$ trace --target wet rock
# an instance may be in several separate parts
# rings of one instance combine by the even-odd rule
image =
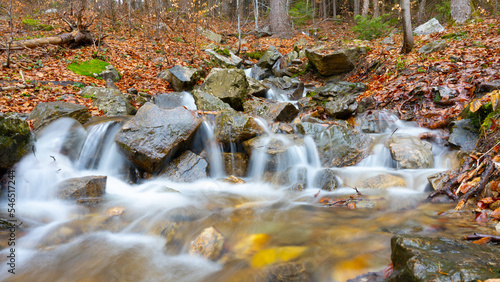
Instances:
[[[75,103],[56,101],[58,102],[39,103],[29,115],[27,119],[34,120],[33,125],[34,131],[37,131],[51,122],[59,118],[64,117],[68,117],[72,118],[76,120],[82,124],[84,124],[90,119],[91,115],[89,111],[85,106],[74,104]]]
[[[220,256],[222,252],[223,248],[224,240],[225,240],[222,234],[217,231],[214,227],[210,227],[203,230],[201,234],[192,242],[189,252],[190,255],[199,255],[204,257],[210,260],[217,260]]]
[[[293,281],[311,281],[311,275],[307,272],[305,267],[303,263],[297,262],[291,262],[287,263],[283,263],[271,266],[266,269],[267,273],[265,277],[264,281],[271,281],[276,282],[280,281],[284,282]]]
[[[305,87],[304,83],[301,83],[292,93],[290,96],[290,100],[295,101],[299,100],[300,99],[303,97]]]
[[[488,82],[483,82],[478,85],[476,89],[476,92],[481,93],[487,93],[495,90],[499,90],[500,88],[500,79],[499,79]]]
[[[441,172],[428,176],[428,178],[427,178],[431,186],[434,190],[438,190],[444,187],[448,181],[450,181],[449,175],[452,173],[452,170],[448,170],[448,171]]]
[[[151,103],[146,103],[131,120],[126,123],[117,134],[115,139],[120,148],[125,155],[132,163],[148,172],[153,173],[158,172],[161,168],[163,164],[177,152],[190,144],[191,140],[201,123],[201,119],[197,118],[195,114],[190,111],[180,107],[173,109],[162,109]]]
[[[181,106],[187,106],[188,102],[186,98],[186,95],[191,95],[186,92],[172,92],[170,93],[165,93],[159,94],[154,97],[154,104],[161,108],[168,109],[172,109]]]
[[[384,111],[371,111],[364,114],[361,118],[361,124],[360,126],[362,131],[366,133],[382,133],[388,130],[393,130],[396,128],[395,123],[399,120],[396,116],[388,112]]]
[[[31,151],[31,147],[34,139],[27,122],[13,115],[0,114],[0,175],[4,173],[1,172],[10,168],[19,161],[26,154]]]
[[[362,94],[366,89],[366,85],[363,83],[353,83],[345,81],[335,82],[329,83],[322,87],[316,89],[314,92],[321,96],[329,98],[335,98],[343,96],[356,95]]]
[[[203,71],[200,69],[195,69],[179,65],[175,65],[175,66],[169,69],[164,70],[158,74],[158,77],[167,81],[168,81],[174,90],[179,92],[182,91],[191,91],[198,81],[203,74]]]
[[[447,46],[446,41],[444,40],[440,40],[438,41],[432,42],[425,45],[418,49],[419,54],[420,53],[427,54],[438,51],[444,50]]]
[[[136,113],[136,109],[132,105],[120,91],[121,90],[99,87],[90,87],[90,86],[83,89],[80,95],[84,97],[92,97],[94,106],[103,111],[104,115],[108,116],[123,115],[132,115]]]
[[[204,83],[200,86],[200,90],[219,98],[224,102],[229,104],[234,110],[242,110],[244,101],[246,101],[249,85],[243,70],[233,69],[222,69],[214,68],[207,77]]]
[[[260,67],[266,69],[271,69],[272,67],[276,62],[276,61],[282,57],[282,54],[273,46],[271,46],[262,56],[259,60],[257,64]]]
[[[256,115],[264,119],[270,123],[275,122],[286,122],[284,123],[292,122],[294,118],[298,115],[299,111],[292,103],[288,102],[275,102],[265,99],[255,97],[254,99],[246,101],[243,106],[245,112]]]
[[[262,68],[257,65],[253,65],[251,71],[251,77],[259,81],[270,77],[271,75],[272,77],[272,72],[271,70],[266,68]]]
[[[371,149],[372,141],[371,137],[353,128],[346,123],[338,122],[339,123],[333,124],[323,131],[313,136],[313,138],[316,142],[321,161],[323,166],[331,167],[333,166],[338,167],[355,165],[368,155]]]
[[[170,180],[177,182],[192,182],[207,178],[208,176],[208,164],[206,160],[200,156],[188,150],[183,152],[180,156],[169,163],[166,166],[159,174],[160,177],[164,177]]]
[[[254,118],[244,114],[233,111],[222,111],[217,114],[215,123],[216,125],[214,131],[215,136],[219,142],[228,145],[231,143],[240,143],[247,140],[252,138],[265,132],[265,130],[256,122]]]
[[[243,144],[245,151],[251,155],[261,153],[266,153],[266,162],[263,168],[262,167],[263,171],[269,171],[274,172],[280,169],[282,170],[286,168],[284,168],[279,165],[287,163],[288,157],[286,154],[289,147],[294,146],[300,146],[304,145],[303,139],[296,135],[283,135],[279,136],[273,137],[262,136],[256,137],[246,141]]]
[[[314,187],[317,187],[325,191],[332,191],[338,188],[338,182],[336,178],[335,174],[333,170],[327,168],[323,168],[317,172],[314,178]]]
[[[71,199],[76,200],[86,198],[92,198],[101,197],[105,192],[107,176],[87,176],[83,177],[66,179],[58,184],[58,189],[57,196],[62,199]]]
[[[233,175],[239,177],[246,177],[247,167],[248,169],[248,163],[249,159],[247,154],[238,152],[236,153],[225,153],[223,154],[226,174],[231,175]]]
[[[96,75],[96,77],[101,78],[105,81],[111,80],[109,81],[117,82],[121,79],[121,75],[120,74],[116,69],[115,67],[111,65],[107,65],[105,68],[105,70],[100,73]]]
[[[361,188],[369,188],[382,189],[396,187],[407,187],[407,182],[403,177],[395,175],[389,174],[381,174],[376,176],[366,178],[357,182],[356,187]]]
[[[498,249],[450,238],[433,238],[414,235],[396,235],[391,240],[391,246],[392,252],[391,257],[394,267],[394,271],[387,281],[470,281],[485,280],[496,276],[490,271],[497,268],[500,263],[500,252]]]
[[[295,124],[295,130],[298,134],[305,135],[309,135],[314,136],[323,132],[327,129],[328,126],[317,123],[306,122],[303,122]]]
[[[296,89],[302,86],[303,84],[300,80],[286,76],[284,77],[278,77],[265,79],[263,82],[265,85],[275,90],[277,89],[282,90],[286,92],[292,92]],[[290,90],[288,91],[285,90]]]
[[[228,176],[227,178],[223,179],[223,181],[228,183],[235,184],[242,184],[246,183],[245,181],[240,178],[237,177],[233,175]]]
[[[81,150],[83,146],[87,136],[87,131],[80,123],[73,119],[73,123],[66,135],[61,148],[61,153],[69,157],[73,161],[77,160],[80,155]]]
[[[221,35],[211,31],[207,29],[203,29],[202,27],[198,27],[198,31],[196,31],[204,37],[219,44],[220,44],[222,40],[222,36]]]
[[[359,59],[361,55],[366,54],[366,47],[355,47],[353,48],[345,49],[333,52],[328,54],[324,54],[314,50],[306,49],[306,55],[312,65],[317,69],[320,74],[324,76],[328,76],[345,73],[353,70]]]
[[[290,167],[278,174],[269,174],[266,176],[270,179],[267,179],[270,183],[281,186],[289,186],[291,191],[302,191],[306,189],[307,181],[307,169],[304,167]]]
[[[205,111],[222,111],[224,110],[229,111],[233,111],[233,108],[228,104],[224,102],[220,99],[212,95],[200,90],[194,90],[193,89],[192,94],[195,100],[195,103],[197,107],[197,109]]]
[[[417,35],[424,35],[433,33],[437,32],[441,32],[445,30],[443,26],[441,25],[437,19],[433,18],[427,22],[415,28],[414,31]]]
[[[420,140],[419,138],[412,136],[395,135],[390,139],[389,146],[390,151],[393,159],[398,162],[398,167],[405,169],[410,169],[433,168],[434,162],[432,152],[432,146],[429,142]]]
[[[473,151],[479,139],[478,135],[475,131],[474,126],[471,120],[467,119],[463,119],[453,123],[452,126],[451,133],[448,140],[449,144],[464,151]]]
[[[258,97],[266,97],[266,95],[268,91],[270,88],[259,81],[250,77],[247,77],[247,80],[249,84],[248,95],[250,95]]]
[[[205,52],[209,55],[215,60],[218,65],[225,67],[230,67],[239,68],[241,65],[243,61],[242,59],[235,55],[232,51],[228,50],[229,56],[227,56],[217,53],[215,50],[211,49],[206,49]]]

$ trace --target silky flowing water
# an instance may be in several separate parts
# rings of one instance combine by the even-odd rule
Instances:
[[[388,126],[384,133],[371,135],[377,142],[370,156],[354,167],[334,168],[342,183],[340,188],[332,192],[320,191],[316,187],[300,192],[262,182],[262,176],[266,155],[255,151],[249,165],[249,173],[244,184],[225,183],[220,147],[213,138],[213,123],[207,119],[200,130],[198,141],[207,151],[213,177],[192,183],[177,183],[164,179],[154,179],[131,184],[123,180],[130,172],[128,160],[118,150],[113,138],[124,120],[108,120],[82,128],[70,119],[60,119],[48,126],[37,138],[35,153],[27,156],[15,166],[16,180],[16,216],[22,224],[16,239],[16,275],[8,273],[6,240],[10,234],[0,234],[4,249],[0,252],[0,281],[259,281],[272,265],[288,260],[302,263],[315,281],[343,281],[370,271],[380,271],[390,263],[390,239],[394,234],[415,233],[436,236],[459,236],[473,232],[470,220],[445,216],[439,213],[452,209],[451,205],[425,203],[428,186],[427,176],[454,167],[454,154],[441,144],[434,142],[435,168],[415,170],[398,170],[384,144],[395,130],[417,136],[425,132],[439,134],[401,122],[387,115]],[[58,181],[86,175],[108,175],[106,193],[99,204],[90,207],[70,201],[59,200],[56,196]],[[344,207],[326,206],[319,203],[321,198],[344,199],[357,194],[352,187],[357,179],[385,172],[402,176],[409,186],[380,189],[360,189],[361,198],[372,207],[351,209]],[[225,236],[224,254],[215,262],[189,254],[190,243],[205,229],[212,226]],[[321,168],[314,141],[307,136],[303,146],[291,146],[281,164],[283,168],[305,167],[310,177]],[[266,250],[294,250],[295,255],[262,256]],[[4,197],[1,207],[8,207]],[[7,217],[4,210],[0,216]],[[70,147],[67,140],[73,140]]]

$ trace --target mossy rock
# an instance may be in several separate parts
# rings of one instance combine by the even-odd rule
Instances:
[[[106,62],[100,60],[94,59],[90,59],[92,60],[82,62],[80,63],[72,63],[67,66],[67,69],[74,72],[74,73],[91,77],[94,77],[99,78],[98,75],[99,74],[107,70],[107,66],[111,65],[110,64]]]
[[[53,25],[41,24],[39,20],[31,19],[23,19],[22,22],[25,28],[29,29],[30,30],[39,30],[50,31],[54,29]]]

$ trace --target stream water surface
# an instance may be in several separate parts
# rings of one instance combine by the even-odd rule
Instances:
[[[370,156],[354,167],[334,168],[341,184],[337,190],[328,192],[312,186],[300,192],[263,182],[263,170],[266,160],[266,154],[257,152],[250,159],[249,172],[244,184],[231,184],[220,179],[225,179],[220,148],[213,138],[212,126],[209,121],[204,122],[201,142],[207,151],[212,177],[191,183],[177,183],[162,179],[153,179],[131,184],[124,180],[129,164],[114,142],[114,137],[121,125],[120,120],[109,120],[78,129],[71,119],[60,119],[48,126],[37,137],[35,154],[30,154],[15,166],[16,182],[16,217],[23,223],[16,236],[16,275],[8,273],[8,233],[0,234],[4,249],[0,252],[0,280],[5,281],[261,281],[267,271],[276,264],[287,260],[302,263],[310,278],[315,281],[344,281],[370,271],[380,271],[390,263],[390,239],[394,234],[415,233],[436,236],[460,236],[471,232],[471,224],[464,219],[441,216],[440,212],[448,210],[453,206],[424,203],[428,186],[427,176],[454,167],[454,153],[439,143],[433,142],[434,168],[418,170],[399,170],[392,159],[385,143],[397,127],[399,132],[417,136],[423,133],[440,134],[399,121],[388,114],[384,119],[389,123],[384,133],[371,135],[376,141]],[[57,183],[65,179],[88,175],[107,175],[106,192],[98,205],[88,206],[57,199]],[[357,194],[352,187],[360,177],[389,173],[406,179],[407,187],[390,187],[382,189],[358,189],[367,205],[352,209],[321,204],[320,199],[324,197],[334,200],[345,199]],[[225,237],[224,252],[220,260],[212,261],[189,254],[190,243],[205,229],[213,226]],[[311,177],[321,168],[314,140],[306,138],[303,146],[291,146],[280,165],[284,167],[303,167]],[[67,146],[68,136],[80,136],[74,132],[83,130],[81,151]],[[7,207],[5,196],[0,206]],[[6,208],[0,215],[7,218]]]

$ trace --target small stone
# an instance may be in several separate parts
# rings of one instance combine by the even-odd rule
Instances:
[[[224,238],[222,234],[217,231],[214,227],[210,227],[203,230],[201,234],[191,243],[189,254],[192,255],[199,255],[211,260],[215,261],[220,257],[223,247],[224,242]]]

